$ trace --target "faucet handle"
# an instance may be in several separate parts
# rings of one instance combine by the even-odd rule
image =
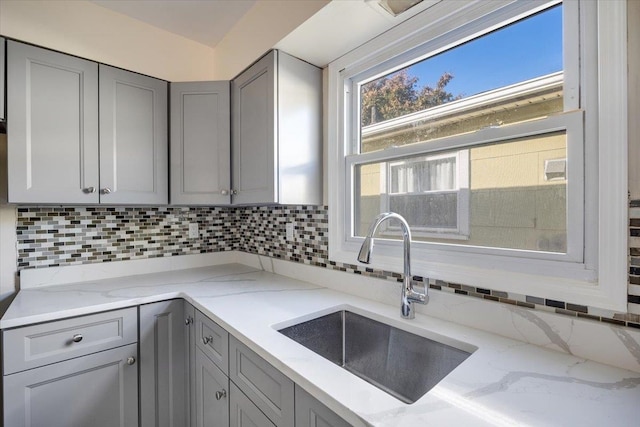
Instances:
[[[408,293],[407,297],[410,301],[422,304],[427,304],[429,300],[428,289],[428,285],[429,279],[424,277],[423,281],[411,280],[411,287]],[[423,292],[420,292],[414,289],[416,285],[423,287]]]

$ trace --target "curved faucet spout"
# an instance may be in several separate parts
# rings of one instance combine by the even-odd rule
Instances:
[[[403,280],[401,306],[401,316],[404,318],[413,319],[415,315],[412,305],[413,302],[424,304],[428,303],[428,289],[425,284],[425,292],[421,293],[414,290],[412,285],[411,278],[410,256],[411,238],[410,226],[402,216],[393,212],[387,212],[379,215],[375,218],[373,223],[370,227],[360,250],[358,257],[358,261],[369,265],[374,245],[374,235],[381,223],[389,219],[395,219],[399,221],[401,225],[403,237],[403,258],[404,276]]]

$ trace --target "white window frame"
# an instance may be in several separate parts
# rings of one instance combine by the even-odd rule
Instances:
[[[527,251],[503,251],[497,248],[474,248],[417,242],[412,249],[414,274],[437,279],[521,294],[538,296],[618,311],[626,311],[627,253],[627,142],[626,1],[600,2],[569,0],[564,1],[565,46],[574,46],[565,50],[564,87],[565,112],[545,118],[402,147],[395,147],[379,152],[359,154],[354,146],[360,130],[352,93],[357,89],[356,82],[376,78],[389,72],[391,63],[397,70],[415,60],[436,54],[559,2],[558,1],[494,1],[440,2],[330,64],[328,71],[328,116],[329,258],[333,261],[354,264],[362,238],[352,236],[353,200],[353,167],[360,164],[493,142],[507,141],[515,138],[561,131],[567,131],[567,180],[571,183],[583,183],[581,189],[568,191],[567,215],[569,219],[567,255]],[[401,269],[399,242],[379,238],[372,261],[374,268],[396,271]]]

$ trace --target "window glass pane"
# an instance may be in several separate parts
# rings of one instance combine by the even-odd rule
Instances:
[[[437,157],[419,156],[356,166],[355,234],[364,237],[374,217],[382,212],[393,211],[403,215],[411,225],[414,240],[478,246],[566,253],[567,229],[566,198],[567,181],[566,134],[562,132],[522,138],[500,143],[441,153]],[[379,237],[400,238],[399,228],[388,221],[386,228],[380,229]],[[409,191],[407,176],[408,169],[418,176],[414,182],[421,182]]]
[[[360,152],[368,152],[469,132],[487,127],[509,124],[546,116],[563,110],[563,95],[562,4],[551,8],[439,54],[360,86]]]

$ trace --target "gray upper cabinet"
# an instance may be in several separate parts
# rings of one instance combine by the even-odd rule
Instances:
[[[212,205],[229,204],[231,199],[230,152],[230,87],[228,81],[171,83],[171,134],[170,151],[171,155],[170,172],[171,205]]]
[[[12,41],[7,42],[7,114],[11,122],[8,126],[8,202],[17,203],[93,204],[99,203],[118,204],[166,204],[168,200],[168,164],[167,83],[163,81],[67,55]]]
[[[189,328],[185,321],[185,307],[183,299],[174,299],[140,306],[139,316],[140,366],[140,427],[158,427],[187,426],[189,403],[189,347],[185,345]]]
[[[167,121],[167,82],[120,69],[100,64],[99,69],[100,79],[100,190],[102,203],[117,204],[168,204],[168,144]]]
[[[285,53],[273,50],[264,56],[232,81],[232,152],[234,204],[255,204],[266,203],[318,205],[322,203],[322,149],[321,132],[322,110],[322,78],[320,69]]]
[[[4,38],[0,37],[0,121],[4,120],[6,119],[5,102],[5,42]]]
[[[11,122],[8,128],[8,200],[13,203],[69,203],[73,204],[98,203],[99,196],[96,190],[99,184],[98,167],[98,65],[93,62],[8,40],[7,49],[7,114]]]

